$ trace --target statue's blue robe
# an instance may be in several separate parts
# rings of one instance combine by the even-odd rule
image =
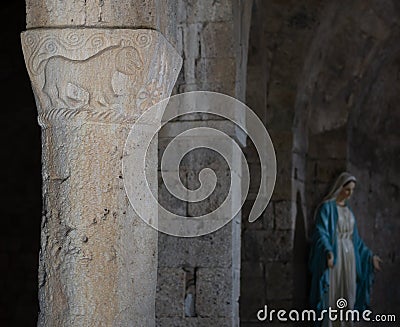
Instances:
[[[333,200],[325,202],[319,206],[316,216],[316,222],[315,231],[312,239],[312,243],[309,261],[309,268],[312,274],[310,296],[310,303],[312,308],[318,312],[328,308],[327,297],[327,293],[329,290],[329,270],[327,264],[327,254],[331,251],[334,255],[334,265],[336,262],[337,241],[336,234],[336,228],[338,215],[335,198]],[[352,237],[355,252],[356,268],[356,299],[354,309],[362,311],[368,308],[370,299],[370,291],[374,276],[372,260],[372,253],[364,243],[359,235],[356,223],[355,223]]]

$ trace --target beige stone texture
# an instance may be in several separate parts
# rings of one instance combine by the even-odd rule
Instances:
[[[75,29],[62,28],[30,30],[22,34],[22,44],[26,63],[38,107],[39,123],[42,127],[43,196],[44,200],[39,275],[39,297],[40,301],[39,326],[155,326],[155,301],[157,270],[157,232],[142,221],[134,212],[127,199],[123,183],[122,162],[124,146],[131,125],[143,111],[156,102],[170,95],[181,65],[181,58],[173,48],[159,32],[152,30],[104,29]],[[149,150],[149,160],[150,181],[153,191],[157,192],[157,142],[153,142]],[[157,207],[149,206],[148,210],[157,218]]]

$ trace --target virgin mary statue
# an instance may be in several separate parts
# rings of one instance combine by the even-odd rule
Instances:
[[[337,179],[332,188],[317,208],[315,214],[315,231],[313,235],[309,264],[310,270],[312,274],[310,296],[310,304],[320,317],[321,311],[328,308],[364,311],[369,306],[370,296],[370,289],[373,281],[374,269],[380,270],[380,258],[373,255],[371,251],[364,243],[359,235],[354,214],[348,203],[356,184],[356,178],[347,172],[343,172]],[[329,326],[353,326],[352,321],[329,321],[326,314],[325,319],[316,325]]]

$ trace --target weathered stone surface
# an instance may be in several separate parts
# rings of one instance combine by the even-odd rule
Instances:
[[[184,39],[183,48],[185,55],[187,58],[185,61],[185,68],[190,67],[195,67],[195,63],[194,60],[200,57],[200,33],[204,25],[200,23],[194,23],[192,24],[188,24],[183,31]],[[186,75],[186,81],[189,83],[196,80],[194,78],[194,73],[193,71],[192,80],[188,78],[188,75]],[[188,71],[185,69],[185,73],[188,74]]]
[[[250,184],[249,189],[249,193],[255,196],[257,195],[260,187],[261,175],[261,167],[259,162],[255,163],[250,163],[248,164],[250,173],[251,173]]]
[[[159,184],[158,190],[159,194],[158,195],[158,201],[160,205],[169,211],[181,216],[186,216],[188,211],[187,205],[188,203],[177,198],[170,193],[166,187],[164,183],[160,172],[159,171],[158,186]],[[171,179],[176,180],[176,183],[182,183],[183,185],[187,185],[187,174],[182,170],[178,172],[168,171],[162,172],[168,177],[168,175],[172,175]],[[177,178],[180,178],[180,181],[178,182]]]
[[[304,183],[306,176],[305,158],[305,154],[297,151],[293,153],[293,157],[294,177],[295,180],[300,183]]]
[[[242,291],[241,292],[240,302],[241,316],[242,321],[258,321],[257,316],[257,312],[262,308],[263,308],[267,300],[266,295],[266,289],[265,276],[259,277],[253,277],[253,278],[246,276],[246,279],[242,279],[241,287]]]
[[[196,295],[197,297],[197,306],[196,306],[198,315],[202,317],[225,317],[226,319],[232,316],[232,294],[230,290],[232,287],[232,280],[225,277],[229,274],[231,274],[231,270],[229,268],[225,269],[207,268],[198,268],[198,274]]]
[[[243,99],[241,91],[244,87],[244,76],[247,48],[245,28],[250,11],[243,12],[241,4],[230,1],[191,1],[178,1],[178,24],[182,42],[180,46],[184,59],[184,69],[178,82],[177,92],[208,90],[222,93]],[[216,294],[211,293],[203,295],[206,302],[208,294],[216,297],[216,306],[210,319],[203,318],[199,315],[193,324],[208,324],[212,326],[238,326],[239,322],[238,310],[240,263],[240,219],[236,219],[217,232],[198,239],[178,240],[162,235],[159,242],[160,266],[167,265],[180,266],[187,263],[190,267],[228,268],[225,277],[232,285],[226,291],[231,299],[229,306],[224,301],[225,293]],[[219,176],[218,182],[220,187],[207,202],[200,204],[189,204],[188,213],[196,216],[206,208],[216,207],[223,199],[229,185],[230,175],[220,155],[210,151],[197,150],[184,159],[180,169],[188,173],[188,183],[192,189],[198,186],[198,172],[203,168],[215,168]],[[231,123],[215,116],[201,113],[202,114],[187,115],[180,117],[162,132],[168,138],[176,136],[176,131],[199,126],[205,126],[218,129],[237,139],[242,135]],[[218,319],[218,311],[225,306],[229,307],[230,313],[228,318]],[[193,320],[183,319],[174,323],[189,326]],[[166,326],[174,322],[163,319],[157,322]],[[235,199],[240,198],[240,189],[233,190]],[[162,141],[160,153],[168,141]],[[232,153],[233,160],[240,158],[236,153]]]
[[[360,180],[351,204],[356,211],[359,229],[367,244],[381,255],[385,263],[384,273],[377,275],[373,293],[373,307],[378,311],[394,311],[400,307],[396,288],[387,288],[382,280],[393,280],[397,279],[398,247],[395,235],[399,228],[395,218],[399,216],[397,201],[399,191],[398,156],[396,152],[398,141],[398,59],[398,28],[399,4],[393,0],[353,0],[345,2],[297,1],[282,0],[278,1],[254,0],[247,76],[237,66],[246,67],[246,56],[236,56],[241,51],[247,54],[246,42],[235,42],[215,30],[224,31],[226,24],[232,24],[234,37],[246,35],[235,16],[239,1],[177,0],[137,2],[121,0],[116,3],[105,1],[27,1],[28,26],[34,28],[65,26],[126,27],[140,26],[160,30],[172,43],[176,32],[176,43],[180,54],[185,57],[185,67],[175,91],[212,90],[239,96],[247,81],[247,102],[266,122],[278,152],[278,178],[273,201],[293,201],[300,190],[304,204],[305,214],[311,224],[313,210],[328,188],[335,173],[347,168]],[[12,252],[3,259],[11,265],[30,244],[16,241],[16,235],[27,235],[14,220],[15,215],[26,216],[13,201],[10,192],[4,196],[10,212],[3,232],[13,231],[5,238],[0,237],[2,250]],[[231,57],[243,63],[236,65],[235,80],[220,80],[213,82],[201,80],[206,74],[195,74],[205,67],[197,67],[198,61],[207,57],[225,57],[232,42],[234,50]],[[16,58],[4,64],[3,74],[5,83],[15,84],[20,71],[11,68]],[[243,224],[246,230],[255,229],[262,232],[276,226],[264,227],[260,219],[253,224]],[[27,312],[21,303],[35,303],[31,300],[16,298],[19,316]],[[12,34],[8,29],[5,33],[4,50],[8,51],[14,47],[8,42]],[[29,117],[18,113],[12,125],[19,126]],[[165,196],[163,200],[182,212],[186,209]],[[91,243],[93,236],[84,234],[79,236],[85,246]],[[191,120],[212,120],[208,115],[192,115]],[[293,132],[293,122],[295,127],[294,148],[286,141]],[[24,283],[9,283],[12,290],[22,290]],[[71,92],[85,100],[85,94],[72,87]],[[178,319],[170,323],[189,325],[196,323]],[[6,16],[13,14],[9,3],[4,5]],[[17,279],[24,279],[25,269],[15,273]],[[208,325],[221,325],[221,321],[206,320]],[[266,285],[266,279],[257,280],[260,289]],[[25,197],[26,191],[17,186],[19,196]],[[260,325],[254,321],[248,324],[242,321],[243,327]],[[248,210],[255,193],[251,195],[244,211]],[[93,160],[92,166],[99,170],[104,168]],[[67,188],[69,181],[61,183],[62,193]],[[261,257],[254,264],[263,264],[266,258]],[[293,162],[291,150],[298,151]],[[103,184],[98,187],[107,190],[110,186]],[[13,103],[14,112],[22,109]],[[244,19],[245,12],[240,10],[240,19]],[[250,316],[245,313],[241,315],[244,321]],[[276,139],[277,134],[283,135],[280,141]],[[11,174],[12,185],[16,175]],[[273,303],[275,310],[281,306]],[[261,236],[257,241],[266,242]],[[249,302],[242,301],[242,308]],[[114,133],[103,137],[115,137]],[[248,4],[253,1],[240,1]]]
[[[292,163],[292,157],[290,151],[286,152],[276,152],[277,160],[277,177],[275,185],[274,192],[272,195],[272,201],[286,200],[290,200],[292,195],[291,187]]]
[[[347,137],[346,133],[345,128],[341,128],[328,131],[323,133],[319,133],[314,135],[310,135],[309,148],[309,152],[310,158],[319,158],[320,160],[327,159],[336,159],[338,160],[346,158],[346,147]]]
[[[259,219],[262,219],[263,227],[263,229],[267,230],[271,230],[275,228],[274,223],[274,214],[275,216],[274,210],[274,206],[272,201],[271,200],[263,214]]]
[[[270,94],[270,98],[269,105],[271,110],[267,114],[267,123],[273,124],[274,128],[280,131],[284,131],[287,130],[287,126],[291,124],[293,120],[293,116],[292,105],[295,99],[296,94],[295,89],[288,89],[285,85],[281,85],[276,83],[271,85],[269,90]]]
[[[243,229],[262,229],[263,227],[262,219],[260,218],[259,218],[255,221],[251,223],[248,220],[249,214],[254,202],[254,199],[250,200],[246,199],[242,208],[242,221]]]
[[[222,81],[231,81],[231,82],[235,81],[236,67],[236,62],[234,58],[202,58],[197,62],[196,71],[196,78],[203,81],[207,82],[209,84],[216,84]]]
[[[256,230],[272,230],[274,227],[274,203],[271,201],[260,217],[258,217],[256,221],[252,222],[252,223],[248,221],[248,217],[251,209],[254,203],[254,199],[250,200],[246,200],[242,209],[243,225],[243,229]]]
[[[219,318],[187,317],[185,318],[158,318],[156,326],[161,327],[208,327],[213,326],[224,327],[228,327],[232,326],[231,318]]]
[[[294,213],[293,211],[294,209],[291,201],[277,201],[274,203],[275,211],[275,228],[278,230],[292,230],[294,227]]]
[[[242,321],[257,321],[257,312],[266,302],[266,285],[264,280],[265,278],[264,264],[260,262],[252,262],[242,261],[241,266],[242,279],[241,279],[240,314]]]
[[[242,242],[243,246],[242,257],[242,261],[258,262],[262,261],[264,249],[264,241],[265,231],[259,230],[244,230],[242,233]]]
[[[106,28],[110,27],[133,28],[144,28],[157,30],[164,34],[171,43],[175,44],[177,13],[181,13],[177,11],[177,1],[168,0],[162,1],[155,0],[135,2],[124,0],[117,3],[106,1],[89,0],[85,1],[74,1],[62,2],[55,0],[40,1],[26,0],[27,24],[27,28],[58,27],[72,26],[77,27],[89,27]]]
[[[47,120],[52,121],[66,117],[76,121],[82,120],[95,122],[130,123],[147,108],[167,95],[168,89],[172,89],[173,85],[168,79],[170,74],[176,78],[181,59],[177,56],[170,59],[170,64],[176,68],[167,70],[161,59],[174,50],[158,32],[145,30],[125,30],[111,29],[107,30],[89,29],[58,29],[29,31],[23,34],[23,47],[29,74],[34,84],[39,113],[39,122],[46,125]],[[165,77],[159,81],[154,78],[160,74]],[[159,57],[151,54],[159,52]]]
[[[265,326],[265,322],[258,322],[254,321],[254,322],[247,320],[240,325],[243,327],[263,327]],[[271,326],[275,327],[276,325],[268,323],[269,326]],[[281,326],[281,325],[282,324],[278,325]]]
[[[341,169],[340,168],[341,164],[341,160],[332,160],[327,159],[329,160],[320,160],[316,161],[316,172],[315,179],[320,183],[332,183],[332,182],[338,174],[340,174]]]
[[[232,266],[232,222],[223,228],[210,234],[195,238],[180,238],[160,233],[159,236],[159,267],[179,267],[183,266],[194,267],[227,267]]]
[[[206,24],[201,32],[201,56],[205,58],[210,58],[217,57],[221,58],[228,57],[233,57],[234,53],[234,42],[233,38],[228,36],[233,35],[233,22],[219,22],[215,23],[213,22]]]
[[[156,310],[156,318],[165,317],[171,317],[180,318],[184,313],[184,305],[185,283],[185,271],[181,268],[159,268],[158,271],[157,287]]]
[[[285,262],[275,262],[271,263],[267,263],[266,266],[267,293],[267,300],[277,301],[280,300],[290,300],[293,295],[293,273],[292,264]]]
[[[232,1],[228,0],[216,1],[208,0],[204,1],[194,0],[189,0],[187,10],[187,20],[190,24],[190,22],[226,21],[232,20]]]
[[[293,143],[293,135],[291,131],[286,131],[288,130],[281,131],[273,129],[269,132],[273,145],[277,152],[284,152],[292,149]]]
[[[185,119],[184,118],[180,121],[172,121],[164,125],[159,134],[159,138],[170,138],[175,137],[186,130],[194,128],[203,127],[207,127],[216,129],[225,133],[230,136],[234,137],[236,134],[235,124],[229,120],[223,119],[219,116],[215,115],[208,115],[208,117],[212,117],[214,119],[208,119],[204,121],[201,119],[194,119],[194,117],[190,115],[184,115]],[[203,115],[207,115],[208,114],[204,114],[200,113]],[[198,118],[203,116],[197,116]]]
[[[264,264],[260,262],[251,262],[243,261],[241,265],[241,270],[244,276],[248,277],[249,279],[258,278],[263,278],[265,275],[264,268]]]
[[[228,170],[222,170],[218,169],[213,172],[216,174],[217,180],[216,186],[213,192],[209,197],[202,201],[198,202],[188,202],[188,215],[194,217],[198,217],[204,215],[213,211],[219,208],[227,198],[229,202],[228,193],[231,186],[231,172]],[[188,187],[193,190],[199,188],[200,184],[197,171],[192,171],[188,173]],[[232,211],[229,207],[227,212],[220,213],[228,217],[234,216],[233,215]]]
[[[400,117],[398,107],[399,86],[397,82],[399,62],[395,60],[389,60],[378,73],[377,79],[372,83],[365,98],[356,100],[356,105],[359,109],[349,123],[351,127],[350,136],[351,142],[349,148],[349,168],[354,173],[358,180],[351,204],[356,218],[360,234],[369,248],[380,256],[385,263],[382,274],[377,274],[373,290],[373,299],[371,303],[378,312],[399,312],[399,306],[400,296],[398,287],[387,287],[386,280],[395,280],[398,269],[398,262],[397,258],[399,251],[398,232],[400,228],[398,216],[400,212],[398,201],[400,190],[399,178],[398,151],[400,142],[399,133],[399,125]],[[398,58],[398,48],[391,50],[387,49],[390,58]],[[371,68],[378,64],[380,58],[378,54]],[[392,32],[391,39],[398,36],[398,32]],[[388,301],[382,304],[382,298],[391,299]]]
[[[290,260],[292,256],[292,248],[293,244],[292,235],[292,231],[284,231],[274,230],[270,231],[260,230],[243,230],[243,237],[244,247],[242,259],[247,261],[256,262],[264,262],[280,260]]]
[[[157,232],[149,227],[135,214],[126,197],[123,184],[122,163],[124,144],[129,131],[129,124],[149,106],[170,94],[182,60],[159,32],[149,30],[85,29],[41,29],[23,32],[22,43],[27,67],[38,106],[39,122],[42,127],[43,157],[43,181],[44,213],[42,223],[42,239],[40,255],[39,285],[40,312],[38,326],[91,325],[123,326],[134,325],[154,325],[155,286],[157,261]],[[153,159],[147,167],[151,173],[149,179],[154,191],[157,184],[156,141],[150,147],[148,155]],[[157,207],[147,209],[157,217]]]

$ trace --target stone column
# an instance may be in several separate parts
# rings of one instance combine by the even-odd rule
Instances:
[[[124,188],[121,163],[125,141],[131,125],[144,110],[157,101],[170,95],[181,65],[181,59],[174,49],[158,31],[147,29],[84,28],[58,28],[29,30],[22,34],[22,44],[27,68],[30,76],[38,110],[38,119],[42,129],[43,195],[43,213],[39,276],[39,293],[40,309],[38,326],[154,326],[157,265],[157,232],[149,227],[136,216],[127,199]],[[157,176],[157,144],[153,143],[150,153],[152,176]],[[157,217],[157,207],[148,209]],[[157,182],[155,178],[153,185],[155,193]]]

